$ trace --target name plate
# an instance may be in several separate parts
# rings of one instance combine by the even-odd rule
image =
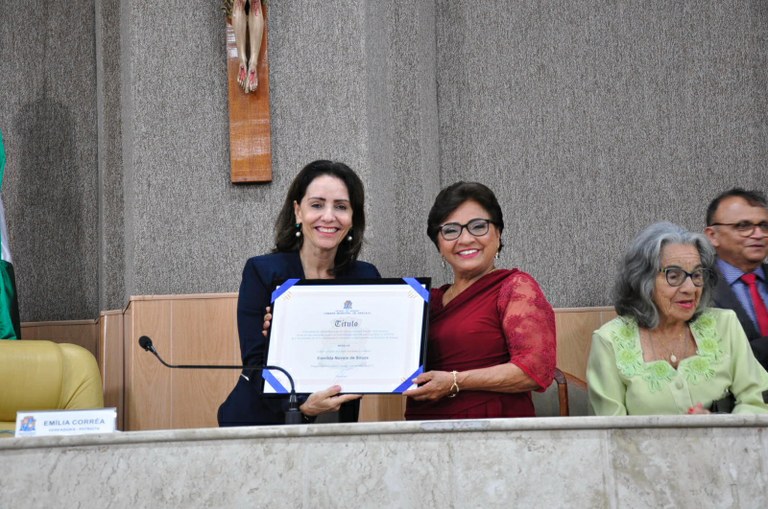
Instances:
[[[116,431],[116,408],[102,408],[104,409],[47,411],[18,411],[17,415],[15,433],[15,437],[30,436],[75,435],[98,433],[110,433]]]
[[[298,393],[311,393],[339,383],[343,392],[360,394],[401,393],[413,385],[412,379],[423,371],[426,347],[430,279],[426,278],[364,280],[288,280],[278,286],[272,295],[273,318],[267,350],[267,364],[280,366],[292,374]],[[287,394],[290,386],[286,377],[278,371],[265,369],[262,373],[264,394]]]

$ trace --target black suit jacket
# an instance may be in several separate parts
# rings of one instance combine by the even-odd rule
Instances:
[[[265,364],[266,340],[262,334],[263,320],[266,307],[270,305],[273,281],[285,279],[305,277],[298,252],[285,252],[253,257],[246,262],[239,291],[237,311],[238,330],[243,364],[247,366],[259,366]],[[244,372],[237,384],[227,399],[220,407],[218,413],[219,426],[231,426],[284,424],[284,413],[287,408],[287,397],[264,397],[261,392],[261,375],[256,372]],[[380,274],[374,265],[357,260],[344,272],[336,275],[337,279],[352,278],[379,278]],[[344,404],[339,414],[339,422],[356,422],[359,408],[359,400]]]
[[[749,341],[754,355],[764,368],[768,371],[768,337],[762,336],[759,330],[738,300],[732,289],[720,271],[716,269],[718,279],[714,294],[714,306],[719,308],[730,309],[735,311]],[[763,265],[763,269],[768,276],[768,265]]]

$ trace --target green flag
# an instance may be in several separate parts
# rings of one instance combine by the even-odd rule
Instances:
[[[8,244],[8,237],[3,202],[0,194],[0,339],[21,339],[21,332],[14,273],[10,250]],[[0,189],[1,191],[6,160],[2,132],[0,130]]]

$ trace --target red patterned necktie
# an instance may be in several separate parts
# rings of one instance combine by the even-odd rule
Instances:
[[[741,278],[742,281],[747,284],[752,300],[756,318],[760,331],[763,336],[768,336],[768,311],[764,302],[759,293],[756,282],[757,276],[753,273],[743,274]]]

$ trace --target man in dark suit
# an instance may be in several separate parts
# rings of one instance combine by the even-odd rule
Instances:
[[[735,188],[721,194],[710,203],[707,212],[705,233],[716,250],[718,257],[717,263],[718,281],[714,294],[714,303],[716,307],[731,309],[735,311],[749,340],[754,354],[764,368],[768,369],[768,284],[768,266],[765,261],[768,256],[768,203],[765,196],[757,191],[747,191],[740,188]]]

